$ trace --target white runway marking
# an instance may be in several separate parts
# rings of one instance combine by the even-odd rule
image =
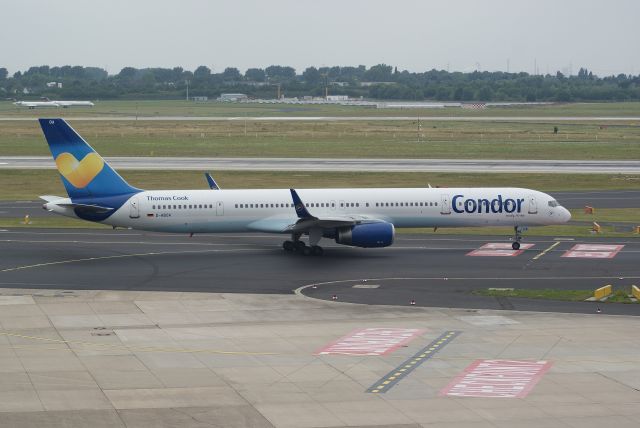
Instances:
[[[178,251],[154,252],[116,255],[92,257],[79,259],[71,259],[52,262],[48,262],[2,269],[1,268],[0,273],[5,272],[10,272],[35,268],[66,264],[78,263],[82,262],[115,259],[119,259],[133,257],[140,257],[162,255],[173,255],[193,253],[207,253],[238,252],[256,250],[263,250],[261,249],[243,249],[225,250],[212,249],[208,250]]]

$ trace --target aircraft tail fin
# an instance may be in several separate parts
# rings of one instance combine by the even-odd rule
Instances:
[[[108,197],[136,193],[140,192],[140,189],[130,186],[64,119],[57,118],[53,119],[38,119],[68,195],[71,199],[82,198]]]

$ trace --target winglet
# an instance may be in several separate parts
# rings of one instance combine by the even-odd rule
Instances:
[[[302,219],[316,218],[310,214],[301,200],[295,189],[290,189],[292,197],[295,210],[298,217]]]
[[[220,188],[218,185],[209,173],[205,173],[205,176],[209,186],[211,190],[220,190]]]

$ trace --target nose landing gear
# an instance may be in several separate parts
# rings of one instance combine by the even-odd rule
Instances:
[[[519,250],[520,248],[520,242],[522,239],[522,232],[527,229],[526,228],[522,228],[518,226],[514,226],[514,241],[512,244],[512,249],[515,250]]]

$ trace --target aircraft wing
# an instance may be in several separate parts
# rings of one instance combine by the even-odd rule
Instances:
[[[280,217],[276,216],[259,220],[250,224],[249,228],[258,231],[274,233],[280,233],[307,232],[312,229],[332,229],[351,226],[364,223],[381,223],[387,221],[364,215],[350,214],[322,217],[317,217],[310,214],[306,207],[294,189],[290,189],[297,218],[292,216]]]
[[[365,216],[353,215],[349,215],[350,216],[302,219],[298,219],[295,223],[288,226],[285,232],[305,232],[312,228],[329,229],[351,226],[364,223],[373,223],[384,222],[384,220],[377,219]]]
[[[271,233],[305,233],[313,229],[322,229],[327,230],[367,223],[385,223],[386,220],[364,215],[353,214],[335,215],[324,217],[318,217],[311,214],[294,189],[290,189],[296,215],[280,215],[260,219],[248,225],[248,228],[257,231]]]
[[[354,215],[336,216],[321,218],[316,218],[302,219],[291,216],[284,217],[280,216],[275,216],[261,219],[249,224],[248,228],[256,231],[270,233],[287,233],[300,232],[304,233],[313,228],[326,229],[332,229],[351,226],[364,223],[373,223],[384,222],[384,220],[364,216]]]

